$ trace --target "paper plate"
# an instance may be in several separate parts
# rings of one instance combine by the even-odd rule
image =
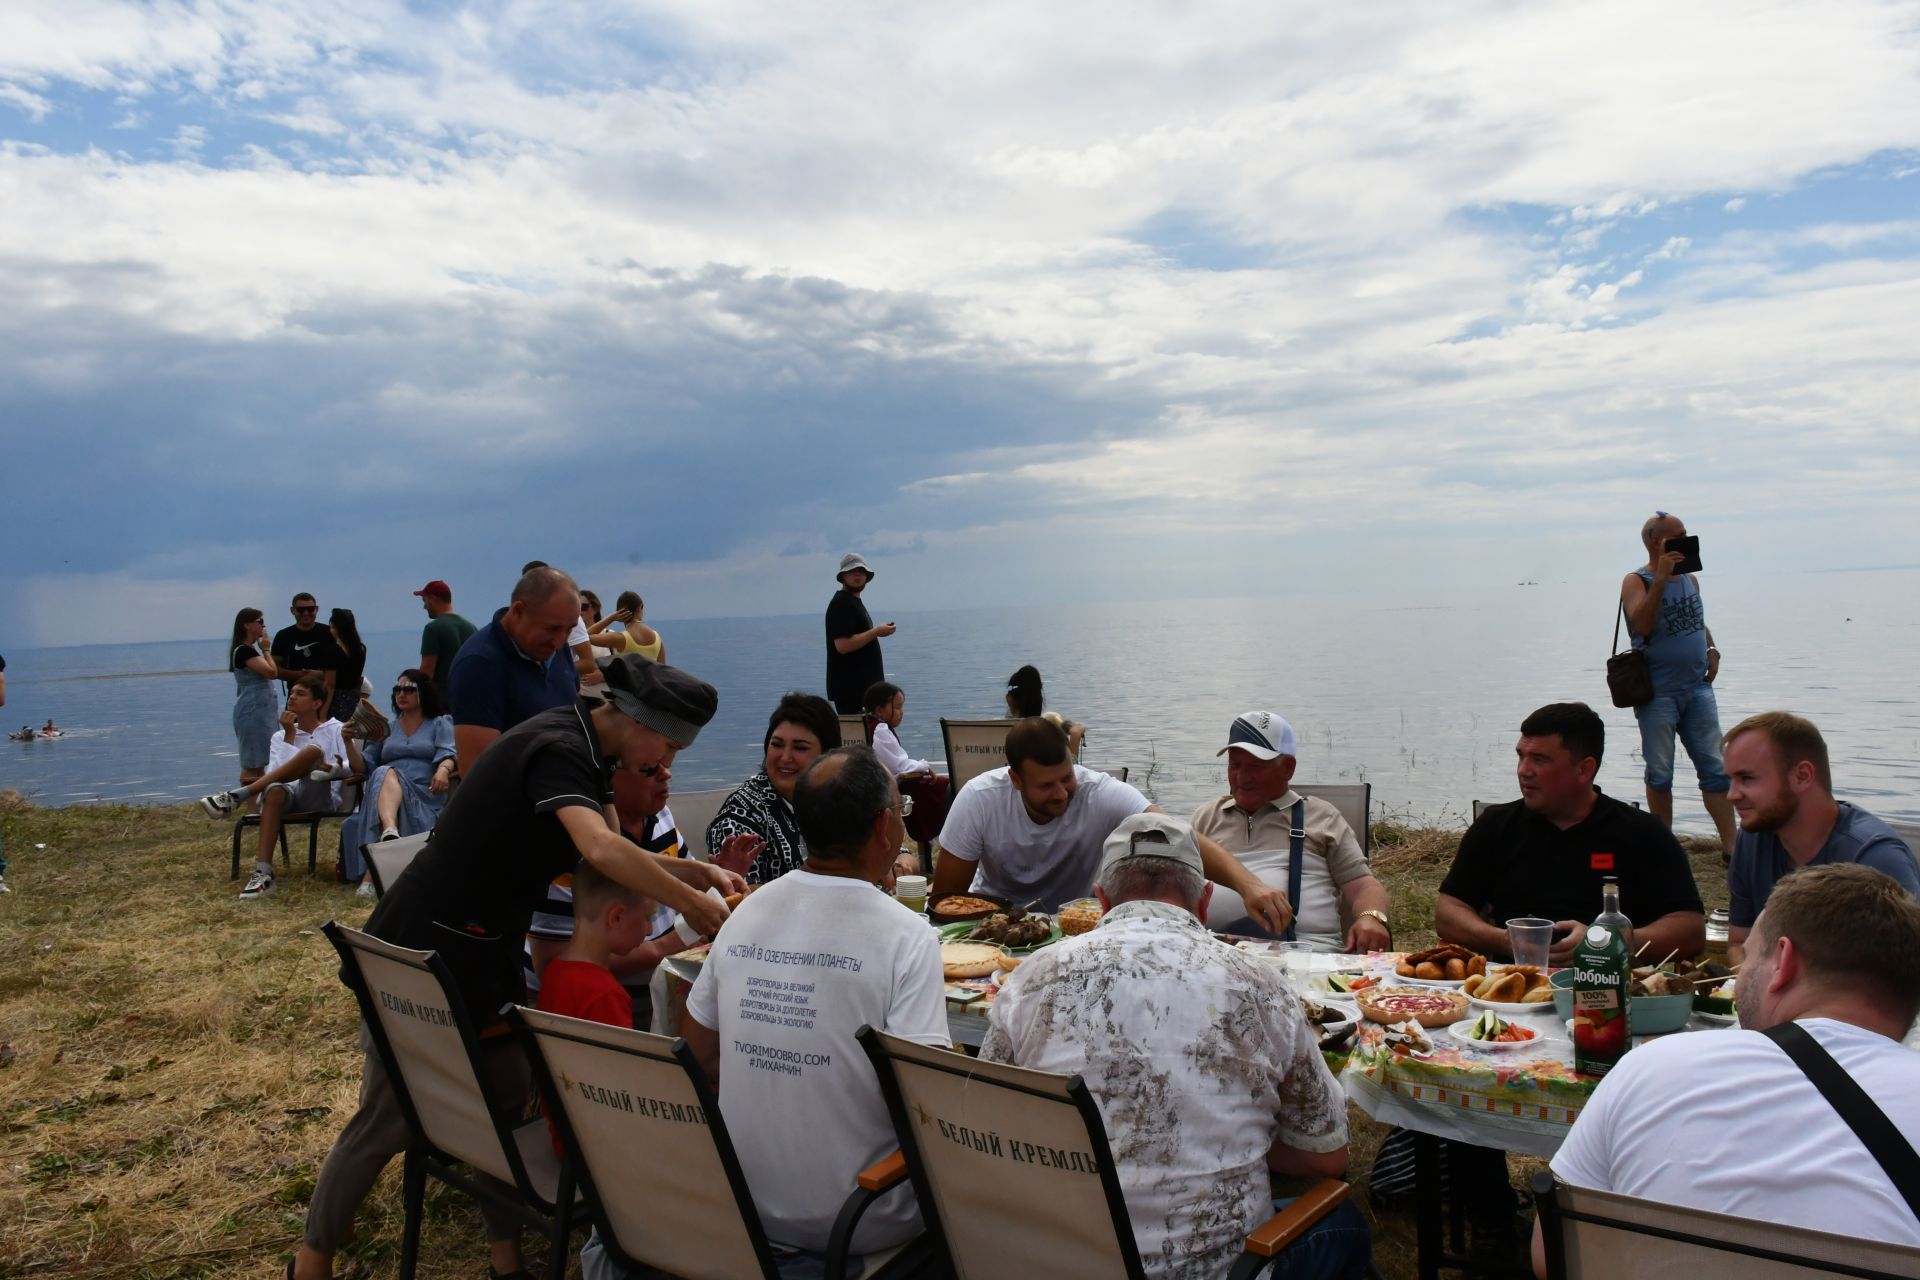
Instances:
[[[1527,1028],[1535,1033],[1527,1040],[1506,1042],[1477,1040],[1468,1037],[1466,1033],[1472,1026],[1472,1020],[1464,1020],[1441,1028],[1456,1043],[1473,1048],[1498,1052],[1539,1046],[1543,1038],[1537,1028]]]

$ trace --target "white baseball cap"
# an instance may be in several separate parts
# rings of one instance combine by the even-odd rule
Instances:
[[[1249,711],[1236,717],[1230,729],[1228,745],[1215,752],[1217,756],[1236,748],[1244,750],[1259,759],[1272,760],[1280,756],[1297,756],[1296,737],[1290,724],[1276,713],[1264,711]]]

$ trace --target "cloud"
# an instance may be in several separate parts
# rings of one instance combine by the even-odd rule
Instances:
[[[859,544],[917,567],[888,579],[920,605],[1060,592],[1032,544],[1083,554],[1072,589],[1149,592],[1258,581],[1264,538],[1285,538],[1309,559],[1376,555],[1382,572],[1428,581],[1473,538],[1507,537],[1519,502],[1549,505],[1554,538],[1592,539],[1678,472],[1709,511],[1819,498],[1908,530],[1898,491],[1914,482],[1915,258],[1909,181],[1920,146],[1920,39],[1893,6],[1480,6],[1376,12],[1250,7],[1208,23],[1170,8],[871,8],[836,24],[768,3],[498,4],[460,11],[349,0],[127,6],[30,0],[0,23],[0,280],[0,419],[7,433],[6,508],[117,515],[20,528],[0,577],[0,639],[95,574],[162,580],[218,618],[241,570],[275,583],[320,561],[342,590],[403,599],[421,573],[490,583],[529,555],[667,583],[660,616],[818,607],[808,565]]]

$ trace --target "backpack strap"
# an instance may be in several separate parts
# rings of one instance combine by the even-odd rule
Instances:
[[[1863,1089],[1811,1034],[1791,1020],[1766,1029],[1760,1033],[1773,1041],[1795,1062],[1875,1159],[1915,1216],[1920,1219],[1920,1155]]]

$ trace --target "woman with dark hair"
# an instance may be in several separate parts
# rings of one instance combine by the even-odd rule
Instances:
[[[354,614],[349,609],[335,608],[330,613],[329,630],[341,655],[340,665],[334,673],[335,677],[329,715],[344,724],[352,718],[363,696],[363,679],[368,650],[359,634]]]
[[[432,828],[443,810],[455,761],[453,725],[433,681],[417,669],[407,669],[396,680],[390,697],[395,721],[386,739],[366,745],[362,756],[370,773],[360,806],[344,824],[343,879],[360,881],[359,895],[371,896],[375,891],[361,852],[365,844],[415,834]]]
[[[615,612],[593,628],[590,637],[594,643],[609,646],[615,654],[633,653],[657,662],[665,662],[664,642],[658,632],[644,624],[644,601],[636,591],[625,591],[619,595]],[[610,630],[613,623],[625,623],[623,632]]]
[[[1009,716],[1016,719],[1031,717],[1043,717],[1058,725],[1068,735],[1070,752],[1077,761],[1079,757],[1086,727],[1046,710],[1042,679],[1037,669],[1029,663],[1016,670],[1006,685],[1005,700]]]
[[[750,884],[767,883],[801,866],[807,859],[791,803],[794,787],[807,766],[820,755],[841,746],[838,713],[820,696],[791,692],[784,696],[770,717],[763,745],[763,769],[727,797],[707,832],[708,856],[724,868],[741,872]]]
[[[601,601],[595,592],[584,588],[579,591],[581,621],[591,631],[597,628],[601,622]]]
[[[231,718],[238,746],[241,784],[250,783],[263,775],[268,764],[271,739],[279,729],[279,701],[274,685],[280,673],[267,648],[265,619],[261,609],[248,607],[237,612],[227,653],[236,684],[236,699]]]

